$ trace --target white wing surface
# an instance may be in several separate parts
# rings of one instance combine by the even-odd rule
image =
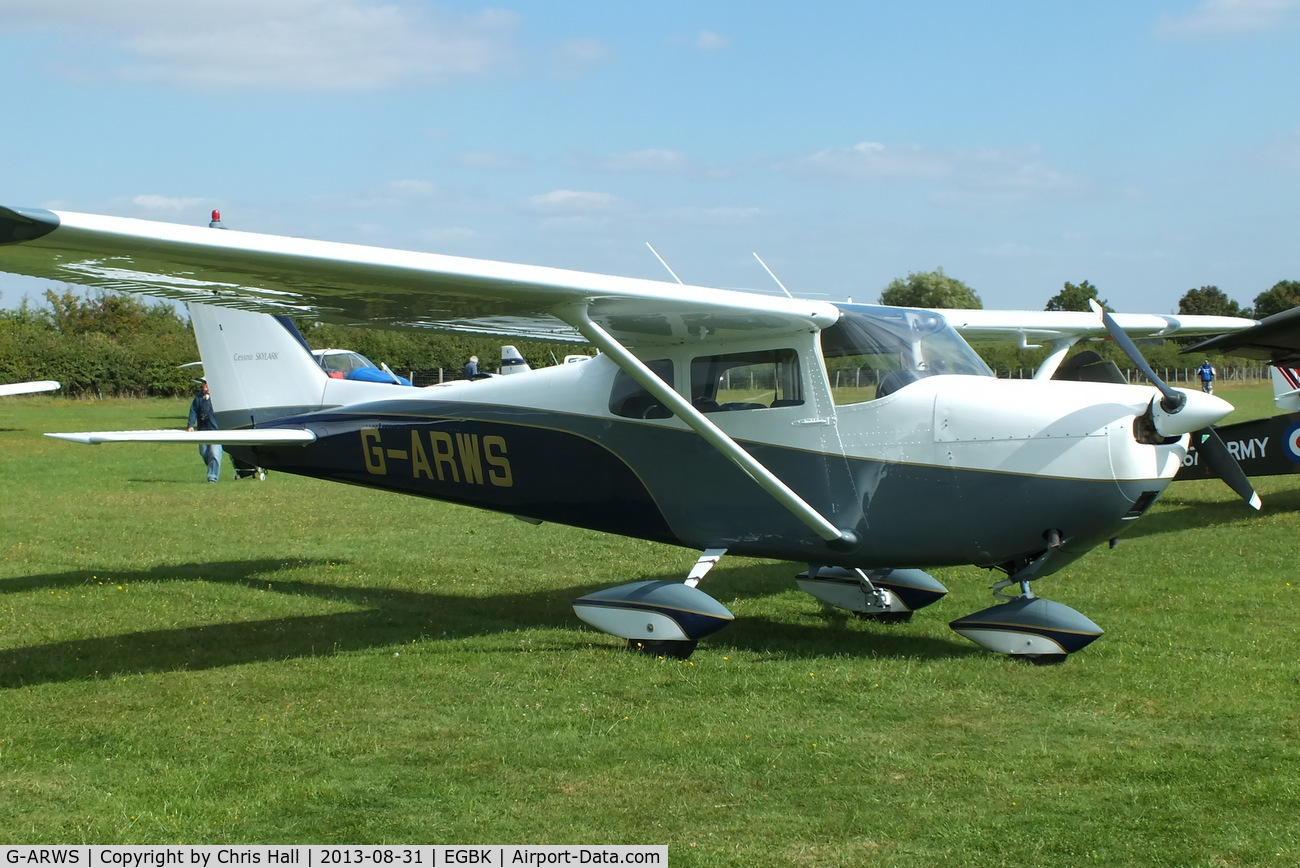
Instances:
[[[316,440],[315,433],[307,429],[272,428],[268,429],[250,429],[187,431],[178,429],[51,433],[45,436],[90,445],[118,442],[163,442],[167,443],[261,445],[293,443],[306,444]]]
[[[1012,310],[991,310],[937,310],[968,342],[1018,340],[1023,344],[1050,343],[1094,337],[1104,338],[1108,335],[1100,317],[1092,312]],[[1173,336],[1215,335],[1239,331],[1257,325],[1255,320],[1237,317],[1198,315],[1169,315],[1114,313],[1113,318],[1126,333],[1135,338],[1161,338]]]
[[[166,223],[38,209],[0,208],[0,270],[79,285],[356,325],[433,328],[546,339],[582,340],[570,326],[579,319],[569,312],[578,308],[629,345],[679,342],[703,334],[796,330],[829,325],[838,318],[838,310],[828,303],[560,269]]]
[[[0,397],[58,390],[61,386],[59,381],[35,381],[0,385]]]

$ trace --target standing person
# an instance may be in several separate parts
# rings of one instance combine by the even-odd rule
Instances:
[[[1213,390],[1213,381],[1215,377],[1215,371],[1207,358],[1198,369],[1198,374],[1200,378],[1203,391],[1212,394]]]
[[[204,377],[200,382],[200,390],[193,400],[189,411],[187,431],[201,431],[214,430],[218,428],[213,409],[208,382]],[[222,460],[223,452],[221,444],[202,444],[199,448],[199,452],[207,467],[207,478],[209,483],[218,483]]]
[[[478,365],[478,356],[472,355],[463,369],[463,377],[467,380],[472,380],[479,374]]]

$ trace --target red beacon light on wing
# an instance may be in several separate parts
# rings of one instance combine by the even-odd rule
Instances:
[[[221,221],[221,215],[219,210],[213,209],[211,213],[211,220],[209,224],[209,228],[225,229]]]

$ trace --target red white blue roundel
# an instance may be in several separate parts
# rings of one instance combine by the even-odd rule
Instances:
[[[1284,434],[1283,442],[1285,455],[1292,463],[1300,463],[1300,422],[1296,422],[1289,425]]]

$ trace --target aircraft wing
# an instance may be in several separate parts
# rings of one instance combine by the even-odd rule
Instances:
[[[1107,331],[1099,316],[1091,312],[1058,311],[970,310],[938,310],[968,342],[1019,340],[1022,346],[1090,338],[1107,338]],[[1120,327],[1133,338],[1162,338],[1174,336],[1217,335],[1249,329],[1257,324],[1255,320],[1237,317],[1197,315],[1165,315],[1116,313],[1111,315]]]
[[[276,314],[299,315],[342,324],[386,327],[423,327],[550,340],[583,341],[572,325],[582,317],[566,313],[581,308],[590,319],[630,345],[676,342],[705,333],[797,330],[831,325],[840,314],[830,303],[559,269],[185,225],[37,209],[0,208],[0,270],[74,284]]]
[[[316,441],[316,434],[309,429],[268,428],[264,429],[248,429],[189,431],[173,429],[88,432],[47,433],[46,436],[91,445],[114,442],[156,442],[200,444],[244,445],[248,446],[293,443],[306,444]]]
[[[57,381],[32,381],[30,382],[16,383],[0,385],[0,397],[58,390],[62,385]]]
[[[1184,352],[1189,354],[1214,352],[1264,360],[1278,366],[1295,366],[1300,363],[1300,306],[1267,317],[1250,329],[1209,339],[1187,348]]]

